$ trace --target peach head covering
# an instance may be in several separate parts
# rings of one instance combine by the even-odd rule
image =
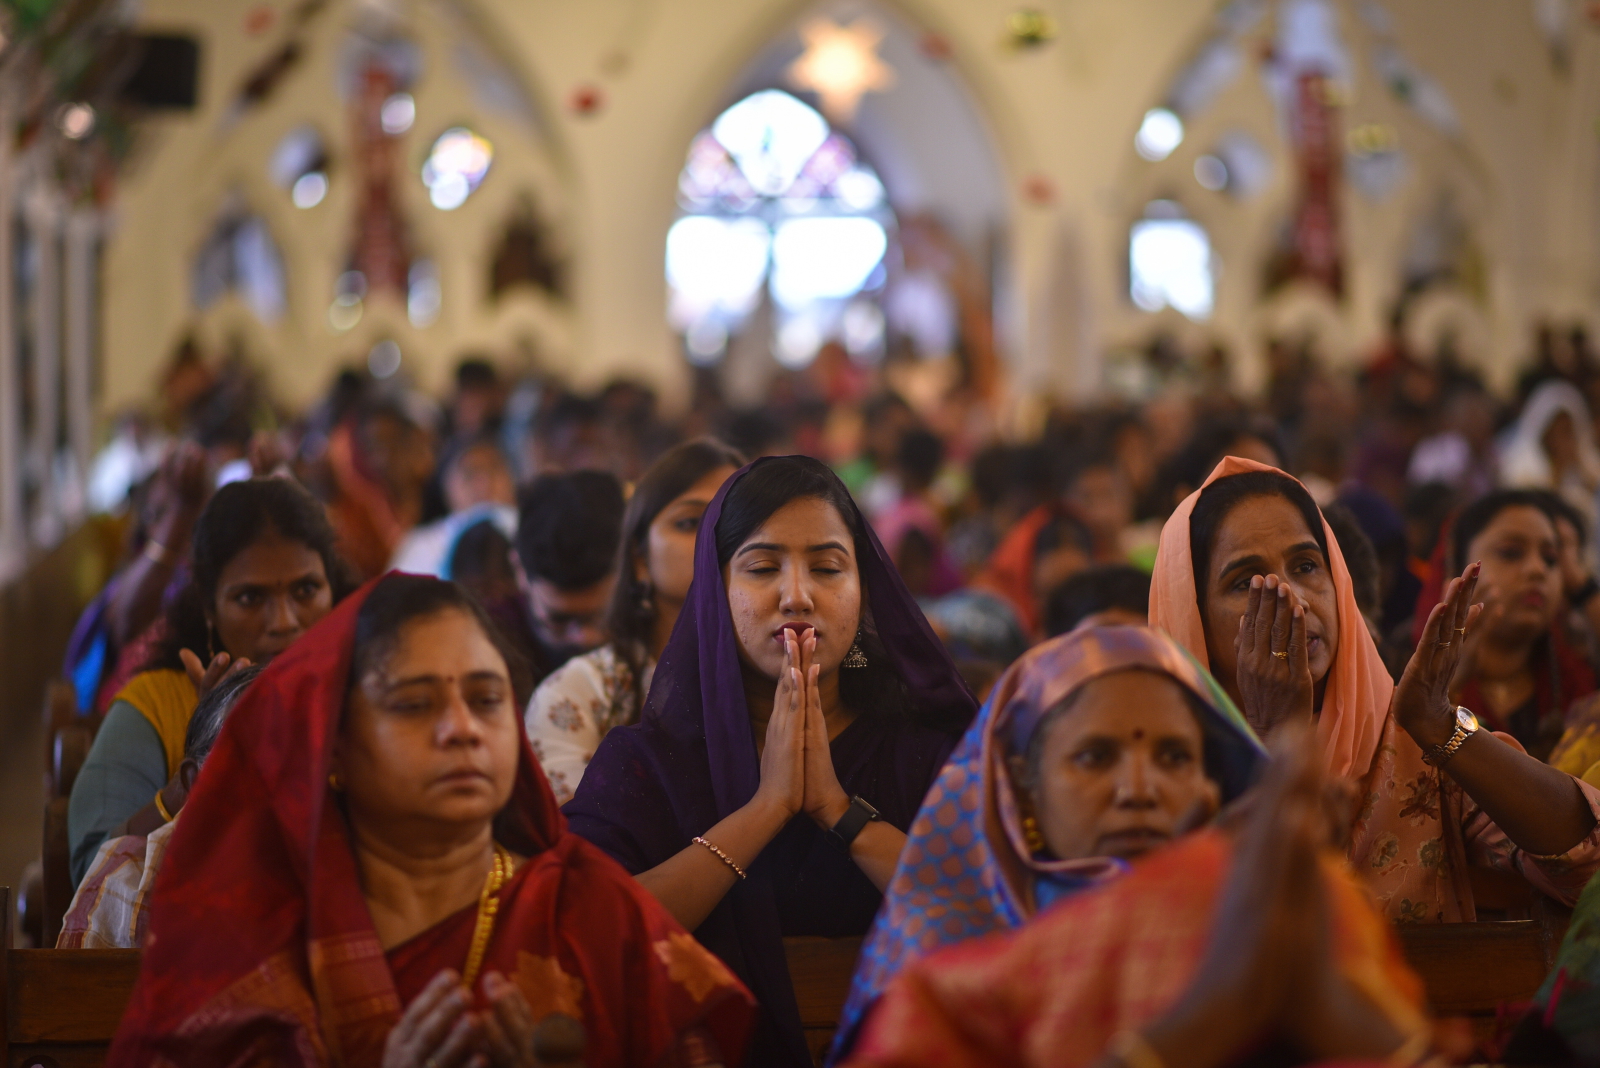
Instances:
[[[1327,774],[1347,778],[1364,778],[1373,763],[1388,716],[1393,683],[1357,605],[1350,574],[1337,541],[1324,520],[1323,531],[1335,588],[1339,643],[1329,674],[1316,731]],[[1205,630],[1198,603],[1190,540],[1190,518],[1202,491],[1217,480],[1251,472],[1271,472],[1297,482],[1281,470],[1250,460],[1228,455],[1214,469],[1203,485],[1180,504],[1163,527],[1153,573],[1149,609],[1150,627],[1163,630],[1209,669]]]

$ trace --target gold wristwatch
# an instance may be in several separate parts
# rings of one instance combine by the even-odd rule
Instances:
[[[1456,727],[1450,738],[1442,745],[1433,746],[1423,752],[1423,758],[1428,764],[1442,769],[1455,755],[1468,738],[1480,729],[1479,721],[1473,712],[1463,706],[1457,706],[1455,710]]]

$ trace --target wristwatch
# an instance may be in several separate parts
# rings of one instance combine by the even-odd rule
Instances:
[[[828,833],[847,851],[855,839],[868,823],[882,819],[880,813],[860,796],[852,796],[849,808]]]
[[[1470,736],[1478,732],[1480,728],[1479,722],[1475,714],[1463,706],[1457,706],[1455,710],[1456,727],[1450,738],[1442,745],[1433,746],[1423,752],[1423,760],[1433,766],[1441,769],[1451,760]]]

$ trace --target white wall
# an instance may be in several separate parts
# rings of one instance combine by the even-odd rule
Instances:
[[[118,194],[119,229],[107,256],[107,410],[144,398],[173,343],[194,324],[213,345],[237,332],[271,367],[275,388],[292,403],[314,397],[340,359],[362,354],[385,329],[400,339],[421,382],[437,387],[464,348],[488,345],[510,362],[533,355],[588,385],[620,372],[646,376],[673,394],[684,384],[676,343],[664,323],[663,238],[675,215],[674,187],[688,142],[750,73],[757,58],[816,6],[796,0],[471,0],[483,39],[513,62],[543,122],[542,131],[485,112],[447,68],[445,0],[404,3],[433,57],[408,155],[418,160],[426,136],[465,116],[497,143],[497,169],[464,208],[447,215],[432,208],[413,176],[401,182],[417,237],[445,260],[445,311],[438,325],[417,332],[380,316],[342,337],[327,326],[326,311],[349,231],[350,186],[338,182],[322,207],[302,213],[265,180],[265,156],[294,123],[312,119],[340,146],[347,121],[332,91],[334,52],[355,0],[335,0],[317,28],[312,53],[271,104],[220,134],[217,121],[239,79],[278,41],[278,30],[250,38],[242,27],[247,4],[233,0],[145,0],[147,24],[198,33],[204,43],[202,108],[195,116],[153,122],[141,160]],[[1130,143],[1138,122],[1209,30],[1213,5],[1195,0],[1055,0],[1042,4],[1060,24],[1055,42],[1020,52],[1002,43],[1012,0],[894,0],[899,19],[945,36],[954,50],[949,61],[993,147],[994,203],[1008,232],[1005,273],[1015,287],[1002,325],[1017,386],[1072,392],[1093,386],[1106,347],[1139,341],[1165,320],[1140,313],[1125,299],[1125,229],[1156,184],[1178,181],[1135,158]],[[1505,0],[1387,0],[1398,38],[1415,61],[1445,87],[1465,123],[1459,145],[1434,144],[1368,73],[1363,73],[1346,122],[1388,121],[1402,130],[1416,164],[1406,187],[1379,207],[1345,197],[1349,284],[1334,358],[1350,358],[1373,342],[1398,285],[1397,258],[1417,215],[1443,180],[1462,183],[1491,272],[1482,311],[1489,359],[1506,380],[1538,315],[1591,316],[1597,296],[1595,190],[1597,33],[1587,22],[1575,27],[1570,71],[1556,71],[1527,4]],[[289,264],[290,314],[268,329],[239,305],[197,316],[188,304],[187,266],[224,192],[238,185],[270,219]],[[1189,334],[1224,339],[1239,353],[1242,376],[1253,382],[1267,319],[1255,281],[1265,244],[1292,198],[1280,148],[1278,184],[1251,203],[1231,204],[1189,182],[1181,198],[1211,229],[1225,268],[1215,319]],[[573,304],[567,309],[528,296],[494,308],[484,298],[487,252],[521,189],[536,188],[573,252]],[[1233,89],[1237,114],[1268,123],[1259,75],[1251,70]],[[579,86],[598,86],[605,104],[584,116],[566,105]],[[1352,4],[1341,1],[1342,22],[1362,66],[1368,58]],[[861,136],[878,110],[885,122],[909,110],[899,99],[868,105]]]

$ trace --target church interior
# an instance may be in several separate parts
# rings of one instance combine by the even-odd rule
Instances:
[[[1559,0],[0,0],[0,888],[0,1040],[7,1065],[1094,1065],[1100,1068],[1217,1068],[1252,1063],[1600,1065],[1600,774],[1600,3]]]

